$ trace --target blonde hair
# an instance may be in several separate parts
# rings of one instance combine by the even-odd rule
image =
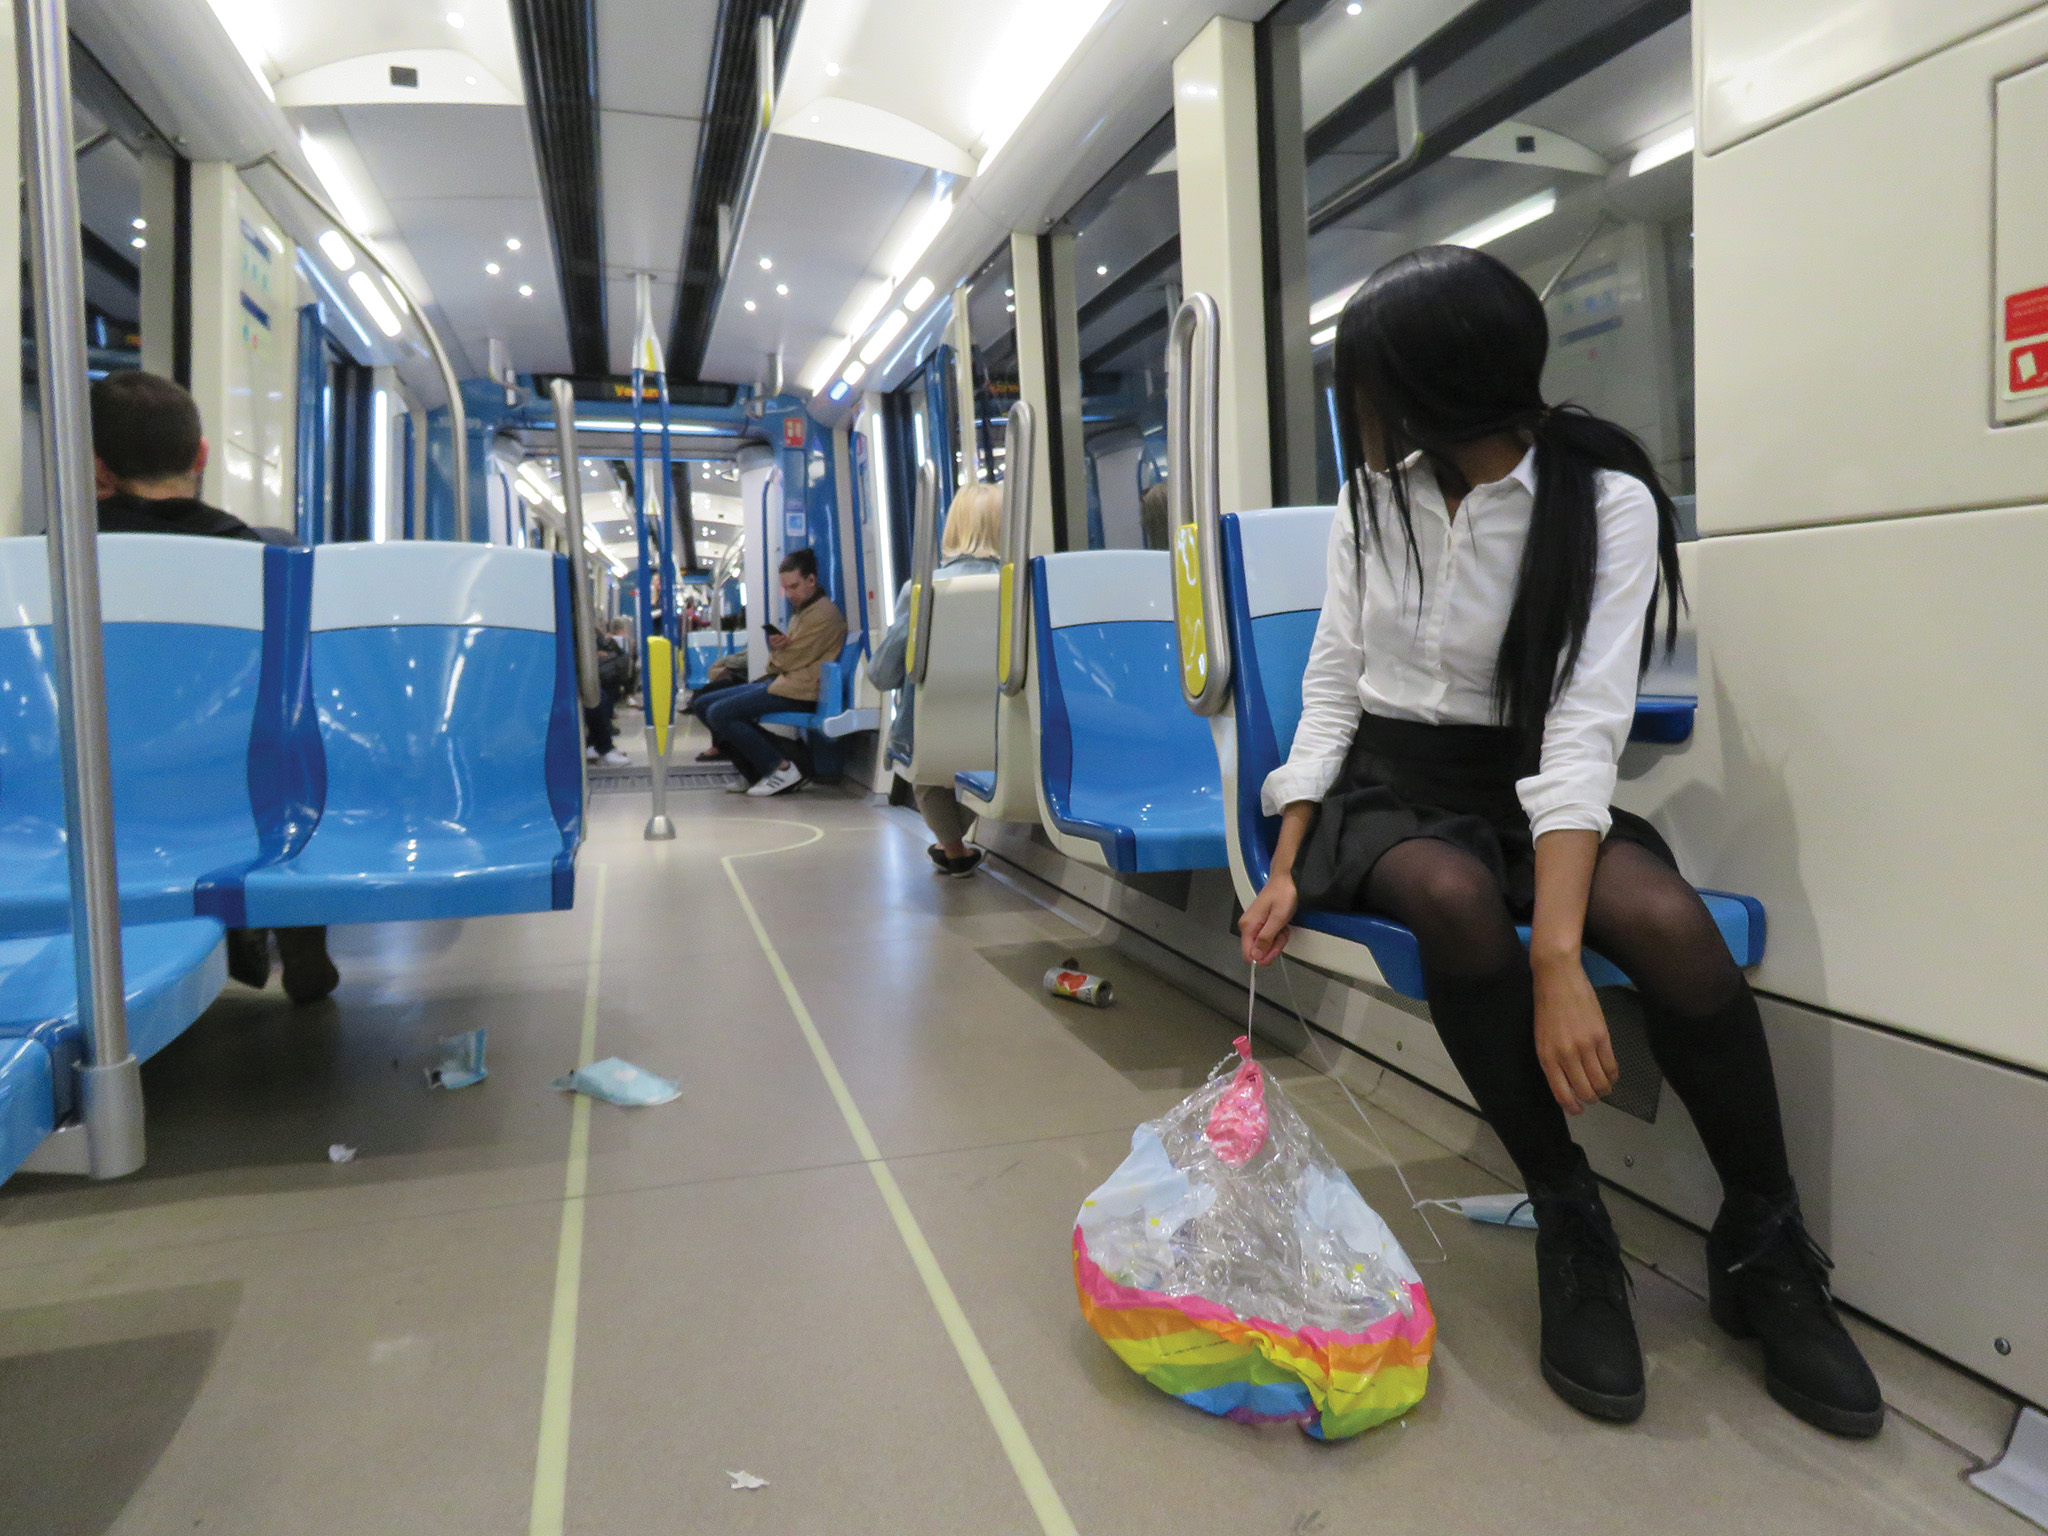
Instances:
[[[989,559],[998,558],[1002,507],[1002,487],[991,483],[974,483],[963,488],[957,493],[947,511],[940,551],[944,558],[967,556]]]

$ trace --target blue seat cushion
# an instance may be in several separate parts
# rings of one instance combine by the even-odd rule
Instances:
[[[261,846],[250,798],[249,750],[263,660],[262,632],[250,629],[167,623],[111,623],[104,630],[118,866],[123,917],[130,922],[161,922],[194,916],[194,890],[210,872],[255,861]],[[68,928],[70,899],[55,698],[47,627],[0,629],[0,891],[0,934],[57,933]]]
[[[171,922],[124,925],[122,933],[124,986],[130,1051],[140,1060],[148,1060],[191,1025],[216,999],[227,981],[223,925],[211,918],[188,918]],[[30,1039],[43,1046],[57,1070],[58,1115],[70,1114],[71,1066],[89,1055],[86,1033],[78,1008],[74,944],[69,932],[0,941],[0,1040]]]
[[[52,1066],[47,1052],[36,1040],[0,1040],[0,1181],[11,1176],[52,1131],[55,1121]]]
[[[956,774],[956,785],[959,790],[965,791],[984,801],[993,801],[996,791],[996,775],[994,770],[986,773],[964,772]]]
[[[1697,706],[1697,698],[1672,695],[1642,695],[1638,697],[1629,740],[1636,742],[1670,745],[1686,742],[1692,734]]]
[[[313,687],[326,763],[326,805],[309,841],[294,858],[251,871],[244,886],[248,924],[262,927],[415,920],[543,911],[570,905],[577,826],[562,821],[552,715],[560,703],[556,636],[532,629],[458,625],[385,625],[315,632],[312,638]]]
[[[1169,621],[1140,619],[1050,627],[1042,579],[1036,579],[1034,614],[1039,633],[1040,752],[1047,804],[1060,831],[1096,842],[1112,870],[1127,873],[1219,868],[1228,862],[1220,770],[1207,722],[1189,711],[1180,695],[1176,639]]]
[[[1302,927],[1364,945],[1371,951],[1389,988],[1418,1001],[1426,996],[1417,940],[1406,926],[1368,914],[1304,911],[1295,920]],[[1752,897],[1702,890],[1702,897],[1735,961],[1746,969],[1761,962],[1765,947],[1766,923],[1763,905]],[[1607,959],[1588,949],[1584,955],[1585,968],[1594,986],[1630,986],[1630,979]],[[1517,930],[1525,946],[1529,941],[1530,930],[1525,925]]]

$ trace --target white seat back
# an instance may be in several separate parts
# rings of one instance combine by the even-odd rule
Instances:
[[[996,656],[1000,577],[991,573],[937,578],[933,583],[929,659],[924,681],[914,688],[910,707],[915,711],[913,752],[905,775],[912,784],[952,786],[957,772],[987,772],[995,763]]]

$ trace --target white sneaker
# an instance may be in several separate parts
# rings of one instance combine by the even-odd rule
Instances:
[[[617,766],[629,765],[631,760],[628,754],[615,748],[602,756],[601,761],[606,764]]]
[[[586,758],[588,761],[595,762],[600,760],[600,755],[596,747],[586,747]]]
[[[794,763],[785,762],[773,772],[749,788],[747,792],[750,796],[763,798],[777,795],[800,787],[806,780]]]
[[[724,792],[734,795],[743,795],[751,793],[753,787],[742,777],[726,787]]]

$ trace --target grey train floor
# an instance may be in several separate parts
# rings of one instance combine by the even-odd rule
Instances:
[[[1755,1357],[1715,1333],[1697,1296],[1698,1238],[1623,1200],[1651,1372],[1650,1410],[1635,1428],[1603,1428],[1562,1406],[1537,1377],[1530,1235],[1439,1219],[1451,1259],[1424,1268],[1442,1326],[1428,1398],[1406,1421],[1336,1447],[1208,1419],[1143,1385],[1084,1327],[1072,1289],[1067,1243],[1078,1202],[1123,1155],[1132,1125],[1167,1108],[1225,1053],[1235,1027],[1149,975],[1117,962],[1118,1006],[1093,1014],[1043,997],[1036,974],[1085,938],[1002,878],[934,879],[915,819],[816,789],[763,804],[702,790],[672,795],[677,841],[641,842],[642,796],[595,796],[578,910],[553,916],[335,931],[344,984],[331,1003],[301,1010],[236,987],[147,1070],[152,1159],[138,1177],[104,1186],[22,1177],[0,1192],[0,1532],[366,1536],[370,1533],[1024,1533],[1048,1528],[1034,1512],[721,860],[733,868],[1062,1507],[1083,1536],[1502,1532],[2019,1532],[2029,1529],[1959,1480],[1998,1448],[2010,1404],[1892,1339],[1869,1335],[1898,1412],[1875,1444],[1842,1444],[1794,1422],[1762,1393]],[[572,1102],[549,1083],[574,1063],[590,996],[596,1047],[681,1079],[682,1100],[653,1110],[590,1109],[579,1291],[559,1285]],[[1282,1057],[1272,1069],[1418,1258],[1434,1250],[1329,1078]],[[1390,1091],[1375,1118],[1421,1195],[1499,1187],[1456,1151],[1460,1111],[1406,1112]],[[421,1073],[436,1037],[489,1028],[489,1080],[453,1095],[427,1089]],[[572,1411],[544,1423],[546,1361],[573,1322]],[[565,1448],[565,1495],[535,1471],[550,1435]],[[768,1478],[762,1490],[731,1491],[728,1469]],[[329,1164],[329,1142],[359,1147],[353,1163]]]

